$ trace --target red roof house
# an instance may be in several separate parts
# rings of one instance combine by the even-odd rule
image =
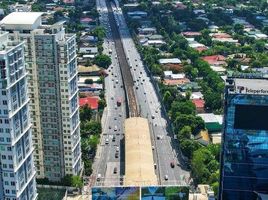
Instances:
[[[192,102],[195,106],[196,107],[196,111],[199,113],[203,113],[204,111],[205,105],[205,101],[202,99],[193,99]]]
[[[91,97],[80,98],[79,101],[79,106],[81,107],[87,104],[92,110],[96,110],[98,109],[98,105],[99,97],[95,96],[89,96]]]
[[[225,66],[228,64],[225,62],[226,58],[224,56],[220,55],[213,55],[211,56],[206,56],[202,57],[203,60],[207,62],[211,65],[216,66]]]
[[[95,20],[89,17],[83,17],[85,18],[81,18],[80,21],[82,23],[89,23],[94,21]]]

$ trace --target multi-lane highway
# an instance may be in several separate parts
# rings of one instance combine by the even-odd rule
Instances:
[[[98,186],[102,185],[103,186],[120,185],[120,178],[123,173],[122,169],[124,169],[123,143],[123,123],[126,117],[126,107],[125,92],[122,79],[118,61],[118,56],[115,49],[115,44],[113,38],[111,34],[111,27],[109,23],[108,16],[107,8],[105,2],[101,0],[97,0],[97,8],[100,14],[100,22],[102,26],[106,28],[106,37],[104,40],[104,51],[103,53],[111,56],[112,62],[111,66],[107,69],[108,75],[105,79],[105,93],[107,105],[103,115],[102,124],[103,128],[102,133],[100,144],[98,148],[93,168],[93,184]],[[121,105],[117,105],[117,100],[121,100]]]
[[[156,174],[157,172],[159,184],[164,185],[185,185],[190,173],[183,169],[174,147],[174,140],[167,130],[167,122],[163,114],[163,109],[152,83],[152,79],[147,73],[139,54],[132,39],[120,8],[117,1],[107,8],[106,2],[109,6],[110,2],[103,0],[97,0],[97,8],[100,14],[100,21],[102,25],[106,27],[107,33],[107,38],[104,43],[104,52],[107,53],[111,52],[112,64],[109,70],[109,75],[105,80],[105,84],[107,104],[107,109],[105,112],[103,132],[101,140],[101,144],[98,149],[97,158],[94,164],[94,175],[97,181],[95,185],[118,185],[119,181],[119,175],[124,173],[124,156],[122,155],[123,133],[123,121],[125,118],[125,109],[124,105],[117,107],[115,98],[119,96],[124,99],[124,89],[121,75],[121,71],[123,74],[123,78],[127,94],[130,100],[130,116],[137,116],[139,114],[149,120],[155,163],[157,167]],[[117,159],[115,156],[117,147],[122,147]],[[119,133],[116,137],[116,141],[112,143],[112,138]],[[119,170],[114,175],[114,168]],[[172,162],[175,164],[174,168],[170,166]],[[119,81],[115,84],[115,79]],[[114,130],[115,125],[117,130]],[[121,68],[120,72],[119,63]]]
[[[145,68],[138,52],[132,39],[125,21],[121,10],[117,1],[115,1],[115,4],[112,4],[114,13],[121,36],[122,41],[127,59],[130,66],[134,81],[135,85],[135,90],[137,101],[138,102],[142,117],[148,118],[150,123],[151,131],[151,135],[154,146],[155,156],[156,160],[155,161],[158,167],[159,182],[162,185],[171,185],[178,184],[182,185],[186,184],[185,181],[187,181],[189,176],[189,172],[181,168],[181,164],[178,159],[177,153],[172,145],[174,143],[172,135],[167,132],[167,121],[163,115],[163,111],[162,106],[157,96],[150,76],[146,73]],[[171,162],[175,162],[175,166],[173,169],[171,166]]]

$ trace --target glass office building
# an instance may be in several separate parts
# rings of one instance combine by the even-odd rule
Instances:
[[[219,194],[219,200],[251,200],[268,199],[268,79],[265,79],[262,74],[251,76],[250,78],[240,75],[240,77],[232,78],[227,78],[225,97],[225,110],[224,125],[221,160],[221,176]]]

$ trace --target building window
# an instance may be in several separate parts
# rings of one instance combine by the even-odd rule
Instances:
[[[3,100],[3,105],[7,105],[7,101],[5,100]]]

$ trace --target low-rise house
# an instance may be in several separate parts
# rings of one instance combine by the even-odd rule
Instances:
[[[80,48],[79,46],[79,53],[84,54],[90,54],[94,55],[98,54],[98,48],[97,47],[93,47],[87,46],[89,47],[85,46],[81,46]]]
[[[208,28],[210,32],[214,33],[218,32],[219,28],[218,26],[214,25],[210,25]]]
[[[185,74],[183,73],[177,74],[173,74],[173,72],[171,71],[164,71],[164,75],[166,79],[176,80],[180,79],[184,79],[185,78]]]
[[[166,44],[166,42],[162,40],[148,40],[147,43],[144,44],[144,46],[148,46],[146,45],[152,46],[159,47],[164,44]]]
[[[227,58],[229,59],[232,59],[237,61],[243,64],[249,64],[251,60],[252,59],[248,57],[247,54],[243,53],[238,53],[229,55],[228,56]]]
[[[95,83],[91,84],[87,84],[80,82],[78,82],[78,88],[80,92],[98,92],[103,90],[103,85],[101,84]]]
[[[80,22],[83,26],[85,24],[86,25],[90,23],[95,22],[95,20],[89,17],[84,17],[80,19]]]
[[[152,35],[148,36],[148,40],[163,40],[163,36],[162,35],[154,34],[156,35]]]
[[[55,7],[57,7],[57,4],[55,3],[47,3],[46,5],[46,9],[49,10],[54,10]]]
[[[5,10],[0,8],[0,19],[2,19],[2,18],[5,14]]]
[[[193,38],[186,38],[186,39],[188,42],[188,46],[200,52],[204,51],[208,49],[209,48],[205,46],[205,45],[198,42]]]
[[[159,59],[159,63],[163,65],[168,64],[181,64],[181,60],[177,58],[162,58],[164,59]]]
[[[75,0],[63,0],[63,3],[68,4],[74,4],[75,2]]]
[[[173,6],[178,9],[182,10],[187,9],[187,6],[185,5],[180,1],[173,1]]]
[[[87,105],[93,110],[98,110],[98,105],[99,97],[97,96],[88,96],[90,97],[79,98],[79,106],[81,107]]]
[[[192,99],[192,103],[194,104],[196,108],[196,112],[199,113],[204,113],[205,111],[205,101],[202,99]]]
[[[265,34],[260,31],[261,30],[255,29],[244,29],[246,33],[245,33],[248,37],[252,37],[258,40],[261,39],[268,39],[268,35]]]
[[[221,132],[217,133],[210,134],[210,136],[212,144],[221,144],[221,140],[222,136]]]
[[[164,79],[163,84],[165,85],[174,86],[178,86],[183,84],[191,82],[190,81],[190,80],[186,78],[184,78],[182,79],[173,80],[169,79]]]
[[[208,62],[209,65],[214,66],[227,66],[226,59],[224,56],[220,55],[214,55],[210,56],[206,56],[202,57],[203,60],[207,62]]]
[[[198,134],[194,136],[194,139],[197,141],[201,144],[207,146],[209,143],[210,145],[210,138],[207,130],[201,130]]]
[[[174,73],[180,73],[184,72],[184,69],[182,64],[178,64],[168,63],[166,65],[165,63],[162,67],[164,70],[171,71]]]
[[[146,27],[142,28],[138,28],[138,31],[140,35],[153,35],[157,33],[157,31],[155,27]]]
[[[197,188],[197,192],[193,193],[190,193],[189,196],[189,200],[215,200],[214,192],[210,186],[209,185],[199,184]]]
[[[211,36],[213,41],[224,42],[234,43],[238,43],[238,40],[233,39],[232,36],[226,33],[211,33],[210,36]]]
[[[129,11],[134,11],[139,5],[139,3],[126,3],[128,4],[124,4],[123,7],[127,9]]]
[[[98,38],[94,36],[85,34],[83,35],[79,38],[80,40],[80,42],[92,44],[96,44],[98,42]]]
[[[78,73],[79,77],[82,76],[99,76],[103,74],[104,74],[104,69],[99,67],[96,65],[94,65],[87,67],[83,65],[78,65]]]
[[[205,10],[201,9],[194,9],[193,11],[195,15],[205,14],[206,13]]]
[[[201,90],[201,88],[198,84],[197,82],[190,82],[179,86],[178,89],[179,91],[184,92],[189,91],[196,92]]]
[[[128,17],[132,18],[136,16],[138,17],[145,18],[147,17],[147,12],[141,11],[135,11],[131,12],[127,12]]]
[[[212,113],[199,113],[201,114],[197,114],[197,116],[201,117],[205,123],[205,125],[206,129],[210,132],[217,132],[221,131],[222,127],[223,118],[222,115],[216,115]]]
[[[182,34],[184,37],[188,37],[193,38],[191,37],[201,36],[201,32],[195,32],[190,31],[186,32],[182,32]]]

